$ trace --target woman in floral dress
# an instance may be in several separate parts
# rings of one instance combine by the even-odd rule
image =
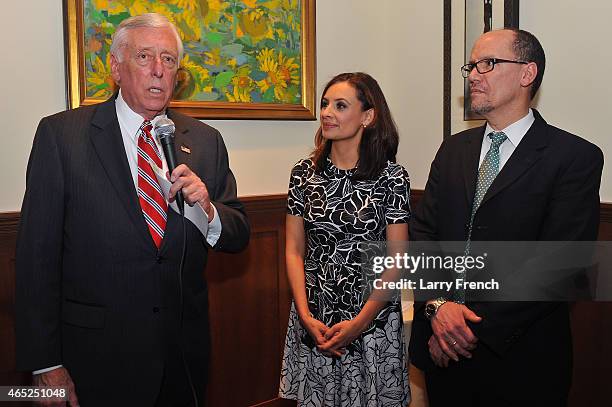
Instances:
[[[287,272],[294,299],[291,310],[282,366],[279,396],[298,401],[298,406],[406,406],[410,399],[407,364],[403,343],[403,325],[399,300],[385,301],[369,299],[365,293],[361,265],[360,243],[374,241],[404,241],[408,239],[409,203],[409,180],[406,170],[395,162],[399,139],[397,130],[380,87],[372,77],[364,73],[344,73],[333,78],[324,89],[321,105],[321,125],[315,137],[316,148],[309,159],[300,160],[292,169],[288,195],[288,213],[286,223],[286,252]]]

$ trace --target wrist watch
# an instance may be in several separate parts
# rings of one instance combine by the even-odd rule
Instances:
[[[439,297],[427,303],[425,307],[424,313],[428,320],[431,320],[436,314],[438,310],[443,304],[447,302],[447,300],[443,297]]]

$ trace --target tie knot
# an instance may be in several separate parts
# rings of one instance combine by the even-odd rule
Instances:
[[[507,138],[506,134],[503,132],[492,132],[488,134],[488,136],[494,146],[499,147]]]
[[[144,138],[147,139],[151,138],[152,137],[151,135],[152,125],[150,121],[146,120],[141,124],[140,131]]]

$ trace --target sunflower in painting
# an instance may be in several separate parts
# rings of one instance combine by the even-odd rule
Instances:
[[[299,69],[299,65],[295,63],[294,58],[289,58],[283,55],[281,50],[277,57],[274,49],[263,49],[259,54],[257,58],[259,62],[259,69],[267,74],[265,78],[257,82],[258,86],[265,95],[272,90],[275,99],[285,103],[291,103],[292,91],[300,82]]]

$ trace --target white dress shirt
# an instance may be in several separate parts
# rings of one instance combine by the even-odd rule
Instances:
[[[529,109],[528,114],[519,120],[501,130],[506,134],[507,138],[500,146],[500,163],[499,170],[501,170],[508,160],[522,139],[535,121],[535,118],[532,109]],[[491,146],[491,141],[487,134],[496,131],[487,123],[481,148],[481,152],[479,162],[479,168]]]

